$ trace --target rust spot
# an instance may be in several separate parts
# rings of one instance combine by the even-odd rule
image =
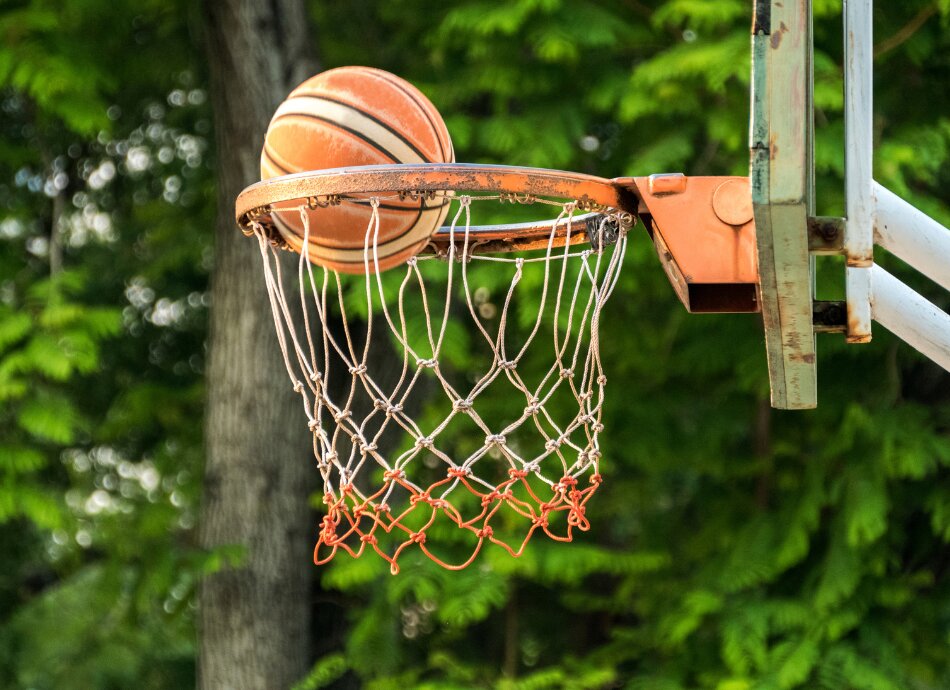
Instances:
[[[811,364],[815,362],[815,353],[808,353],[801,356],[803,362]]]
[[[783,22],[781,22],[779,28],[771,33],[770,40],[771,49],[778,49],[781,43],[784,33],[788,32],[788,26]]]

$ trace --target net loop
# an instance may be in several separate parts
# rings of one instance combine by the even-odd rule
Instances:
[[[617,282],[631,222],[620,213],[584,199],[557,201],[520,193],[454,194],[450,191],[411,191],[360,197],[333,195],[305,198],[297,209],[304,230],[295,276],[280,263],[278,249],[286,245],[253,219],[248,228],[258,239],[277,339],[291,386],[303,401],[323,486],[324,515],[320,521],[313,562],[323,564],[340,555],[377,554],[397,573],[401,559],[414,552],[452,570],[468,566],[488,542],[518,557],[536,532],[558,541],[571,541],[576,530],[588,531],[587,503],[600,484],[602,415],[606,381],[600,355],[600,315]],[[380,274],[370,269],[382,257],[381,214],[397,202],[451,204],[439,243],[445,263],[427,264],[432,255],[413,255],[402,268]],[[312,221],[323,207],[359,205],[368,217],[362,244],[363,276],[342,276],[311,262]],[[471,223],[474,207],[493,201],[509,204],[535,204],[554,209],[548,238],[517,254],[483,253],[498,242],[479,238]],[[470,534],[470,547],[437,544],[435,525],[447,523]],[[576,221],[577,211],[595,211],[601,215]]]

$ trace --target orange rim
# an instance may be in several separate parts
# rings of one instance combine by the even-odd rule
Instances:
[[[539,199],[575,201],[581,213],[573,218],[568,233],[567,223],[557,230],[556,238],[571,237],[571,243],[583,241],[583,233],[577,233],[590,218],[605,213],[618,214],[632,221],[641,203],[634,187],[628,186],[629,178],[614,180],[572,172],[525,167],[452,163],[448,164],[402,164],[340,168],[286,175],[255,183],[242,191],[236,201],[236,222],[246,234],[251,234],[253,223],[261,224],[276,240],[277,236],[270,213],[272,205],[285,202],[320,205],[359,194],[433,194],[437,192],[468,192],[499,196],[508,201],[525,203]],[[531,249],[549,240],[552,230],[550,219],[535,222],[486,226],[472,226],[470,232],[489,250]],[[450,242],[448,228],[442,228],[433,235],[431,242],[437,248]]]

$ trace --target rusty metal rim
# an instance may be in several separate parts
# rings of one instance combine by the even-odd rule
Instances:
[[[241,192],[236,201],[236,220],[241,229],[248,230],[252,219],[269,226],[270,205],[296,201],[306,203],[312,199],[323,199],[357,194],[418,193],[445,191],[525,195],[532,198],[577,200],[583,210],[613,210],[636,213],[639,201],[628,186],[606,179],[579,173],[528,167],[454,163],[450,164],[405,164],[341,168],[300,173],[273,178],[253,184]],[[512,225],[473,227],[471,233],[489,235],[493,238],[522,238],[550,232],[550,222],[540,222]],[[445,235],[444,227],[436,236]]]

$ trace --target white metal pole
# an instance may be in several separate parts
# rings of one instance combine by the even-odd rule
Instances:
[[[872,304],[873,318],[895,335],[950,372],[950,316],[880,267],[875,265],[868,269],[872,277]]]
[[[872,26],[873,0],[844,0],[845,46],[844,50],[845,70],[845,161],[846,223],[845,227],[846,289],[848,316],[847,341],[852,342],[868,342],[871,336],[870,290],[871,284],[868,268],[873,262],[872,154],[873,150],[873,57]]]
[[[892,192],[874,182],[874,202],[875,206],[874,227],[876,242],[945,288],[950,291],[950,230]]]

